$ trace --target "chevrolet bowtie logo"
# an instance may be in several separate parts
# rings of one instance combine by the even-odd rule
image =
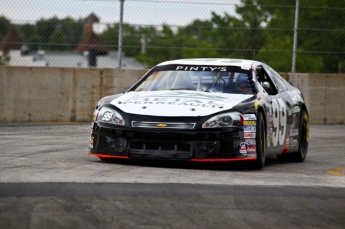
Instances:
[[[166,127],[167,125],[168,124],[160,123],[156,125],[158,126],[156,127]]]

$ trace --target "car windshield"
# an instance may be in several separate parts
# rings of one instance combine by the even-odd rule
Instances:
[[[171,90],[189,90],[196,91],[213,92],[226,93],[249,94],[254,94],[250,85],[248,73],[235,72],[223,71],[182,71],[166,70],[168,71],[154,71],[141,82],[133,91],[148,91]]]

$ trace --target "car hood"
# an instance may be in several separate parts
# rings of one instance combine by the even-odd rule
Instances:
[[[128,92],[117,98],[111,101],[111,104],[122,110],[123,112],[140,115],[161,116],[189,116],[193,117],[198,116],[204,116],[230,109],[245,100],[254,96],[252,95],[219,93],[191,91],[143,91],[141,92]]]

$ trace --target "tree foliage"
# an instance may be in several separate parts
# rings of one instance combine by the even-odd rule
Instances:
[[[11,27],[11,23],[6,17],[2,16],[0,16],[0,39],[1,41],[3,37],[9,32]]]

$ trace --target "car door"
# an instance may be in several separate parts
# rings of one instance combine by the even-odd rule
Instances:
[[[270,98],[269,105],[269,114],[267,117],[268,128],[268,132],[267,147],[268,151],[277,154],[284,153],[288,151],[290,143],[290,126],[291,118],[289,112],[292,109],[291,98],[288,93],[286,87],[277,77],[275,73],[269,66],[263,65],[263,72],[265,80],[269,81],[270,87],[268,93]]]

